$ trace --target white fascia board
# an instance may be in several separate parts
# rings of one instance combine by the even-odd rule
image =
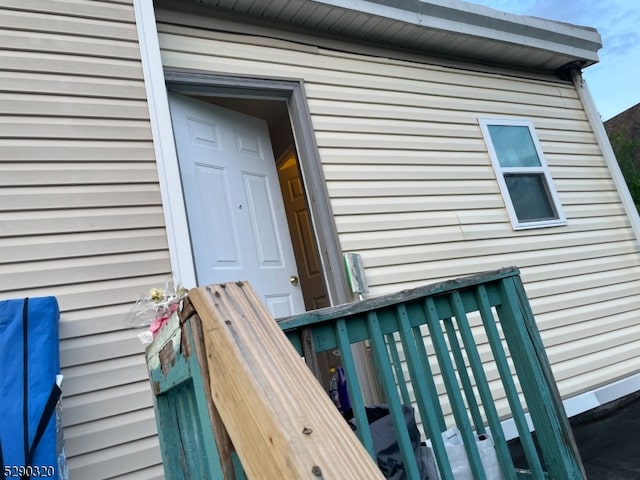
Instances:
[[[488,40],[523,46],[537,50],[542,50],[583,59],[592,64],[598,61],[597,51],[602,47],[601,37],[595,28],[580,26],[535,17],[516,15],[457,0],[373,0],[312,0],[312,2],[365,14],[386,18],[404,23],[474,38],[478,41]]]

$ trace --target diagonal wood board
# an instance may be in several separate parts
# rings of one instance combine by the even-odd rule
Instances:
[[[356,479],[371,480],[384,478],[376,465],[265,307],[258,296],[247,282],[235,282],[191,289],[188,294],[202,322],[212,398],[239,456],[246,473],[250,479]]]

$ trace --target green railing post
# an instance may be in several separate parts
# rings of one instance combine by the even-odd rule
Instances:
[[[573,438],[571,430],[566,428],[561,418],[565,416],[558,411],[563,407],[555,390],[555,384],[550,371],[542,365],[549,364],[535,326],[535,322],[529,309],[524,306],[515,279],[506,279],[499,285],[505,302],[499,307],[503,329],[514,363],[536,432],[537,439],[550,476],[558,480],[584,480],[586,476],[580,463],[576,461],[574,450],[571,445]]]

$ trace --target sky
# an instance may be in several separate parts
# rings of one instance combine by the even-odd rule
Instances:
[[[634,105],[640,103],[640,2],[636,0],[466,0],[472,3],[479,4],[510,13],[540,17],[584,26],[595,27],[601,35],[603,46],[598,53],[600,62],[583,70],[583,74],[602,120],[605,121]]]

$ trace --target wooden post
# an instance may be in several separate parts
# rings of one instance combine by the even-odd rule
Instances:
[[[237,282],[191,289],[189,295],[202,322],[209,374],[211,396],[240,458],[249,479],[383,479],[382,474],[343,418],[248,283]]]

